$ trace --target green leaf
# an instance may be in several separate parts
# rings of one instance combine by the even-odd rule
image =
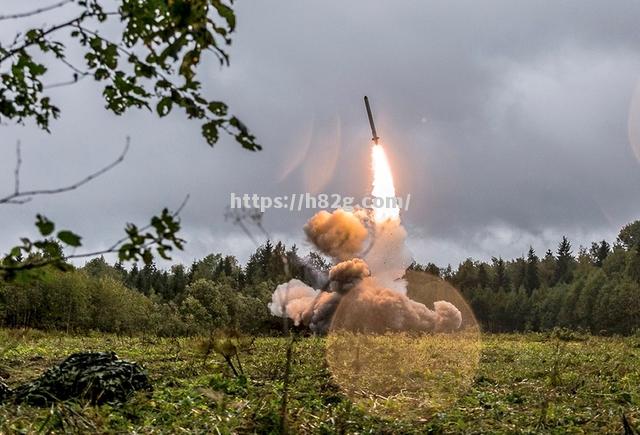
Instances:
[[[211,101],[208,105],[208,109],[214,114],[218,116],[225,116],[227,113],[227,106],[225,103],[218,101]]]
[[[214,2],[214,6],[221,17],[225,19],[228,25],[230,30],[233,31],[236,23],[234,11],[229,7],[218,0]]]
[[[169,114],[172,108],[173,100],[169,97],[163,97],[157,104],[156,108],[157,112],[160,117],[163,117]]]
[[[67,230],[62,231],[58,232],[58,239],[64,243],[68,245],[73,247],[77,247],[81,246],[81,237],[76,234],[72,232]]]
[[[36,217],[36,225],[40,232],[45,237],[49,235],[53,232],[55,228],[55,224],[51,221],[42,215],[38,214]]]
[[[218,121],[210,121],[202,125],[202,133],[206,140],[209,145],[213,146],[217,141],[219,136],[218,131]]]

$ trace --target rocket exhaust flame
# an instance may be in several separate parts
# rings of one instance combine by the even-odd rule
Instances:
[[[388,204],[389,198],[394,198],[396,194],[391,169],[383,146],[379,144],[375,144],[372,148],[373,181],[372,196],[381,199],[373,208],[375,223],[382,223],[390,219],[399,219],[399,215],[400,211],[398,206]]]

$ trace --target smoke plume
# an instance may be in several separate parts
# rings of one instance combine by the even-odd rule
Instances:
[[[305,226],[304,230],[309,240],[323,253],[339,261],[346,260],[355,257],[358,253],[362,251],[364,243],[368,235],[368,231],[361,221],[352,213],[344,211],[339,209],[332,213],[324,211],[320,211],[309,220]]]
[[[461,312],[452,304],[445,301],[436,301],[432,309],[407,297],[406,283],[402,278],[411,261],[411,256],[405,245],[406,233],[398,218],[388,219],[381,223],[374,222],[365,211],[359,210],[353,213],[338,209],[332,213],[322,211],[313,216],[303,228],[310,242],[322,252],[334,259],[335,265],[329,270],[329,285],[318,291],[296,279],[280,285],[274,291],[269,308],[274,316],[291,318],[296,325],[304,324],[316,333],[327,333],[330,328],[361,332],[383,333],[389,331],[443,332],[459,329],[462,321]]]
[[[302,314],[306,308],[312,304],[320,291],[312,288],[308,286],[298,279],[293,279],[286,283],[278,285],[272,295],[272,302],[267,305],[273,315],[280,317],[290,317],[294,322],[298,326],[302,319]]]

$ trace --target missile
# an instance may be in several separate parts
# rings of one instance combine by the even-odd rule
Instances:
[[[380,139],[377,135],[373,118],[372,112],[370,107],[369,100],[367,96],[365,96],[364,99],[366,109],[372,133],[372,139],[375,144],[378,144],[379,139]]]

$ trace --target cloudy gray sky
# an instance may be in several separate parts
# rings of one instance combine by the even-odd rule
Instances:
[[[244,262],[255,246],[238,228],[223,218],[231,192],[279,195],[310,191],[360,196],[369,192],[369,133],[361,96],[371,96],[380,135],[387,146],[399,194],[412,194],[411,209],[402,216],[410,234],[409,245],[417,260],[456,265],[467,257],[518,256],[532,245],[540,252],[554,247],[564,233],[578,246],[602,238],[613,240],[622,225],[640,217],[640,89],[640,1],[531,0],[403,1],[237,1],[238,27],[231,50],[231,66],[222,70],[212,58],[199,70],[208,96],[225,99],[264,145],[262,153],[247,153],[226,136],[212,149],[199,135],[199,125],[176,113],[160,121],[149,113],[132,112],[120,118],[104,111],[99,87],[87,80],[73,87],[49,91],[63,111],[49,135],[32,126],[1,126],[0,188],[12,191],[15,142],[22,140],[24,188],[63,185],[101,167],[119,154],[129,134],[133,146],[124,163],[105,176],[76,191],[22,205],[0,207],[0,246],[3,251],[23,235],[33,234],[34,215],[39,212],[85,236],[87,249],[104,247],[121,235],[124,222],[142,222],[165,206],[176,207],[188,192],[192,197],[182,216],[187,248],[175,258],[185,262],[212,252],[234,253]],[[263,224],[273,237],[306,247],[301,227],[312,212],[268,211]],[[22,22],[2,22],[0,36],[6,42]],[[3,13],[20,10],[27,2],[3,1]]]

